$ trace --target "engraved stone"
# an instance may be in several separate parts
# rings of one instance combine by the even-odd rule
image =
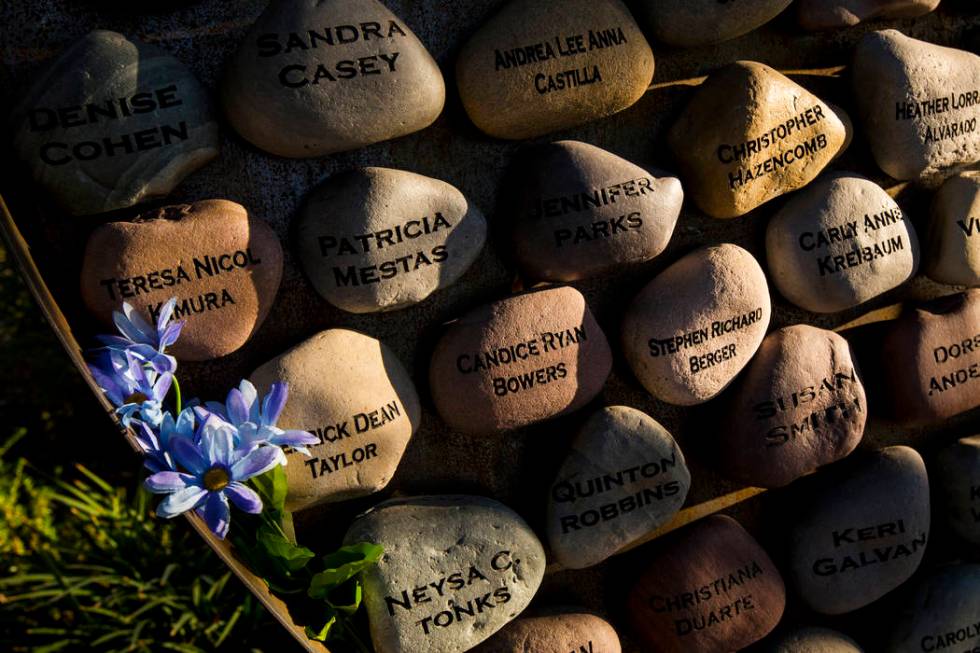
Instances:
[[[668,44],[685,47],[714,44],[736,38],[754,30],[773,19],[789,5],[792,0],[740,0],[734,3],[716,0],[643,0],[636,5],[637,15],[644,24],[649,25],[656,40]]]
[[[796,325],[777,330],[767,336],[735,385],[722,439],[722,457],[727,475],[749,485],[763,487],[781,487],[801,476],[848,455],[861,441],[867,416],[866,396],[847,341],[836,333],[805,325]]]
[[[875,159],[883,171],[899,180],[927,179],[934,176],[947,174],[959,167],[980,161],[980,132],[977,127],[980,116],[980,57],[967,51],[944,47],[910,38],[895,30],[885,30],[866,34],[856,48],[853,64],[853,81],[858,108]]]
[[[472,36],[462,49],[456,67],[456,77],[463,105],[472,122],[482,131],[497,138],[522,139],[576,126],[622,111],[636,102],[646,91],[653,77],[654,57],[650,47],[626,6],[619,0],[511,0]]]
[[[766,248],[771,277],[779,292],[796,305],[813,312],[828,313],[852,308],[896,287],[914,276],[919,263],[919,242],[912,223],[892,198],[878,185],[860,176],[848,173],[834,173],[821,178],[791,198],[769,223],[766,235]]]
[[[668,142],[680,165],[685,189],[702,211],[715,218],[734,218],[745,214],[768,201],[806,185],[848,145],[849,118],[838,109],[832,107],[777,71],[761,63],[740,60],[713,73],[695,93],[687,108],[668,133]]]
[[[665,653],[725,653],[741,649],[759,640],[775,628],[785,609],[785,587],[779,572],[757,541],[736,521],[726,516],[713,515],[688,526],[669,537],[651,557],[651,564],[629,595],[627,607],[634,627],[649,649]]]
[[[574,411],[587,403],[600,392],[611,370],[611,353],[609,345],[580,292],[570,287],[559,287],[525,293],[474,309],[449,325],[434,351],[430,366],[430,384],[433,400],[440,415],[451,428],[462,432],[484,434],[513,429]]]
[[[864,653],[858,644],[845,635],[828,629],[812,627],[814,628],[802,628],[781,636],[766,649],[767,653]]]
[[[970,543],[980,545],[980,436],[971,436],[960,440],[938,453],[936,475],[938,488],[944,500],[940,503],[947,519],[955,532]]]
[[[797,7],[799,24],[806,30],[819,30],[848,27],[873,19],[893,19],[923,16],[938,8],[940,0],[799,0]]]
[[[112,324],[112,312],[120,309],[125,300],[154,324],[164,303],[174,296],[177,300],[174,319],[187,320],[179,340],[169,351],[180,360],[199,361],[220,357],[237,350],[258,330],[271,309],[282,277],[283,253],[274,231],[262,220],[250,215],[243,206],[226,200],[207,200],[185,205],[175,205],[147,212],[131,220],[104,224],[92,232],[85,249],[80,279],[82,297],[88,309],[105,324]]]
[[[794,513],[804,516],[790,531],[789,565],[802,601],[815,611],[825,614],[842,614],[868,605],[903,584],[918,568],[926,548],[930,529],[930,509],[929,486],[925,466],[919,454],[910,447],[898,446],[886,448],[815,477],[808,493],[794,507]]]
[[[376,0],[283,0],[271,3],[249,31],[227,68],[222,89],[223,104],[230,123],[244,138],[264,151],[283,157],[315,157],[358,148],[406,135],[430,126],[442,112],[445,99],[445,84],[437,63],[405,22]]]
[[[287,454],[288,464],[285,468],[288,482],[287,510],[300,510],[317,504],[364,496],[384,489],[393,476],[412,435],[420,423],[421,411],[417,392],[407,371],[388,347],[372,337],[347,329],[329,329],[314,336],[258,368],[250,378],[261,393],[277,380],[289,383],[289,400],[279,420],[281,428],[306,430],[317,436],[321,443],[309,447],[311,458],[293,451]]]
[[[385,552],[377,564],[363,573],[364,597],[374,646],[378,653],[416,653],[422,651],[462,653],[481,643],[523,611],[539,587],[545,570],[545,555],[541,543],[521,517],[502,504],[486,498],[466,496],[431,496],[387,501],[366,512],[350,526],[344,543],[371,542],[381,545]]]
[[[132,40],[113,31],[93,31],[71,45],[41,73],[13,113],[14,149],[30,166],[34,177],[57,202],[75,216],[112,211],[168,195],[185,177],[217,156],[219,147],[219,131],[205,89],[181,62],[158,48]]]
[[[681,210],[683,193],[680,182],[676,177],[659,176],[596,146],[574,141],[561,141],[536,148],[523,158],[515,175],[521,185],[517,190],[513,219],[512,236],[516,256],[523,271],[531,278],[558,281],[573,281],[601,274],[627,264],[648,261],[663,252],[669,242]]]
[[[980,290],[971,290],[964,293],[942,298],[905,312],[899,320],[890,325],[884,337],[881,365],[886,372],[883,377],[893,416],[907,423],[936,423],[980,405],[980,294]]]
[[[621,653],[621,646],[617,633],[607,621],[589,613],[569,613],[550,616],[524,617],[517,619],[506,626],[494,636],[475,649],[472,653]]]
[[[483,214],[456,188],[445,182],[405,171],[380,168],[365,168],[333,176],[311,194],[302,210],[297,229],[298,250],[304,270],[318,292],[334,305],[349,312],[358,313],[394,310],[420,302],[434,292],[455,282],[475,260],[484,244],[487,227]]]
[[[980,649],[980,564],[962,564],[944,568],[932,574],[916,586],[908,606],[897,615],[894,621],[895,626],[890,643],[885,650],[889,653],[915,653],[941,651],[949,651],[959,653],[972,653]]]
[[[765,274],[750,252],[731,244],[699,248],[671,265],[643,288],[629,307],[623,321],[622,340],[626,357],[638,380],[655,398],[677,405],[693,405],[708,401],[727,387],[755,353],[764,337],[771,317],[771,305]]]
[[[958,175],[946,181],[936,194],[933,206],[930,227],[929,250],[925,264],[925,271],[928,276],[941,283],[974,287],[980,285],[980,175],[974,173]]]
[[[570,452],[551,487],[547,515],[547,530],[552,553],[557,562],[567,568],[578,569],[595,565],[669,521],[683,504],[690,486],[690,474],[683,455],[670,433],[656,421],[641,411],[624,406],[612,406],[600,410],[587,420],[572,443]]]

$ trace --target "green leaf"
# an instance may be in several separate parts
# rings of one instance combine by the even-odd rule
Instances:
[[[271,510],[281,513],[285,512],[284,506],[288,487],[285,472],[282,465],[278,465],[271,470],[250,480],[250,482],[263,501],[264,510]]]
[[[327,615],[328,617],[323,627],[318,630],[315,629],[310,626],[306,626],[305,631],[308,638],[311,639],[322,642],[326,641],[330,634],[331,629],[337,624],[337,614],[331,609],[327,607]]]
[[[361,604],[363,596],[363,588],[361,582],[356,578],[344,583],[330,592],[327,600],[327,604],[341,613],[349,617],[354,615],[358,610]]]
[[[327,555],[322,558],[325,569],[313,576],[307,593],[312,599],[327,599],[330,591],[350,579],[377,562],[383,553],[383,548],[379,545],[368,543],[360,543],[343,547],[334,552]]]
[[[259,529],[256,535],[257,541],[268,556],[274,559],[289,572],[295,572],[305,567],[307,563],[315,557],[315,553],[309,549],[292,543],[284,536],[264,523]]]

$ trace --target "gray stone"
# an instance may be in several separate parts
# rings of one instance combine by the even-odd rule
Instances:
[[[730,412],[723,424],[726,432],[721,445],[723,466],[726,474],[748,485],[764,487],[781,487],[804,475],[850,454],[862,439],[868,411],[864,387],[856,369],[848,342],[837,333],[805,325],[794,325],[770,333],[735,384],[730,401]]]
[[[348,312],[359,313],[395,310],[420,302],[436,291],[452,284],[470,267],[482,249],[486,237],[487,225],[483,214],[457,189],[448,183],[406,171],[381,168],[365,168],[333,176],[311,194],[301,212],[297,228],[297,241],[300,259],[307,276],[318,292],[332,304]]]
[[[765,276],[757,261],[749,252],[733,244],[699,248],[673,264],[648,283],[631,303],[624,318],[621,335],[626,357],[637,378],[654,397],[669,403],[686,406],[707,402],[727,387],[753,356],[764,338],[771,316],[771,304]]]
[[[690,486],[690,474],[683,455],[670,433],[656,421],[641,411],[624,406],[612,406],[600,410],[587,420],[572,443],[570,452],[551,487],[547,515],[547,528],[550,547],[555,560],[566,568],[579,569],[595,565],[669,521],[683,505]],[[624,500],[633,506],[628,510],[622,509]]]
[[[374,648],[380,653],[417,653],[423,651],[463,653],[485,640],[523,611],[539,588],[545,569],[545,555],[541,543],[521,517],[502,504],[486,498],[467,496],[430,496],[387,501],[366,512],[350,526],[344,543],[371,542],[383,546],[384,553],[378,564],[363,573],[364,596]]]
[[[511,0],[479,29],[463,47],[457,60],[456,77],[462,103],[471,120],[482,131],[497,138],[522,139],[576,126],[622,111],[635,103],[647,90],[654,73],[654,56],[642,32],[622,0]]]
[[[683,192],[679,179],[655,174],[598,147],[577,141],[562,141],[535,148],[523,158],[514,176],[519,180],[512,220],[512,237],[515,254],[522,271],[531,278],[556,281],[573,281],[605,273],[628,264],[648,261],[664,251],[673,233],[683,202]]]
[[[815,478],[807,494],[793,509],[802,517],[790,532],[789,567],[801,599],[812,609],[823,614],[842,614],[865,606],[879,599],[908,580],[919,566],[927,545],[930,529],[929,485],[924,462],[915,450],[902,446],[886,448]]]
[[[713,0],[639,0],[635,9],[641,21],[649,25],[656,40],[676,46],[689,47],[714,44],[736,38],[756,29],[773,19],[789,5],[792,0],[740,0],[736,2]]]
[[[294,158],[315,157],[358,148],[418,131],[431,125],[444,109],[445,84],[437,63],[407,24],[376,0],[281,0],[271,3],[249,31],[227,67],[222,88],[222,97],[226,115],[237,132],[257,147],[275,155]]]
[[[575,612],[555,615],[519,618],[509,624],[493,637],[475,649],[472,653],[570,653],[621,653],[621,646],[618,635],[610,623],[592,614]]]
[[[920,259],[918,237],[911,222],[893,199],[878,185],[858,175],[847,173],[835,173],[818,180],[791,198],[769,223],[766,235],[766,248],[771,277],[779,292],[796,305],[813,312],[830,313],[852,308],[902,284],[915,274]]]
[[[949,650],[958,653],[974,653],[980,649],[980,564],[963,564],[946,567],[932,574],[916,586],[908,606],[897,616],[887,653],[917,653]]]
[[[798,18],[800,24],[804,29],[817,30],[840,28],[853,26],[865,21],[875,19],[892,19],[922,16],[938,8],[940,0],[799,0],[797,4]]]
[[[946,518],[955,532],[970,543],[980,545],[980,435],[961,439],[937,454],[935,476],[938,480],[938,488],[943,498],[941,504]]]
[[[368,495],[383,489],[390,482],[421,419],[419,399],[410,375],[392,351],[383,343],[369,336],[346,329],[329,329],[314,336],[256,369],[250,380],[264,394],[272,383],[282,381],[289,383],[289,398],[279,420],[280,428],[306,430],[318,436],[322,442],[308,447],[312,458],[294,451],[287,454],[288,464],[285,468],[288,484],[287,509],[295,511],[316,505]]]
[[[217,156],[221,137],[205,89],[185,66],[166,52],[110,31],[94,31],[72,44],[37,77],[32,87],[12,113],[14,150],[30,167],[34,177],[57,202],[75,216],[113,211],[167,195],[189,174]]]
[[[945,47],[910,38],[895,30],[885,30],[866,34],[855,49],[852,77],[858,108],[875,159],[882,170],[898,180],[924,180],[945,176],[961,167],[980,161],[980,57],[967,51]]]
[[[973,287],[980,286],[980,173],[967,173],[955,176],[946,181],[936,194],[933,204],[929,235],[929,249],[925,263],[925,272],[931,278],[941,283]]]
[[[863,653],[863,651],[855,641],[845,635],[828,629],[812,627],[797,629],[780,637],[766,649],[767,653]]]

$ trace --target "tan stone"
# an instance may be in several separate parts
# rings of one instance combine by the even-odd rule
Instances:
[[[368,495],[383,489],[390,481],[421,418],[419,399],[409,374],[391,350],[381,342],[363,334],[342,328],[323,331],[256,369],[250,378],[262,394],[276,381],[289,383],[289,399],[278,423],[281,428],[306,430],[320,437],[321,443],[309,447],[311,458],[297,452],[287,454],[288,510],[299,510],[318,504]]]
[[[583,651],[590,653],[621,653],[621,646],[617,633],[609,623],[597,616],[586,613],[568,613],[549,616],[525,617],[517,619],[506,626],[493,637],[474,649],[472,653],[579,653]]]
[[[88,309],[105,324],[112,324],[112,313],[127,301],[153,323],[162,305],[172,297],[178,298],[174,319],[187,319],[178,343],[170,350],[178,359],[196,361],[216,358],[238,350],[252,336],[266,318],[275,299],[282,275],[283,253],[274,231],[262,220],[250,215],[244,206],[225,200],[203,200],[192,204],[169,206],[142,214],[131,221],[111,222],[97,228],[87,241],[81,273],[81,295]]]
[[[929,250],[925,264],[925,271],[928,276],[941,283],[974,287],[980,285],[980,174],[970,173],[953,177],[944,183],[935,196],[930,225]]]
[[[282,157],[315,157],[358,148],[418,131],[432,124],[441,113],[445,99],[445,84],[438,65],[407,24],[376,0],[281,0],[271,3],[253,25],[228,64],[222,87],[222,101],[230,123],[244,138],[265,151]]]
[[[694,95],[684,112],[668,133],[668,142],[680,165],[686,192],[705,213],[716,218],[738,217],[779,196],[807,185],[845,148],[848,142],[849,119],[838,109],[832,107],[774,69],[757,62],[739,61],[712,73]]]
[[[718,43],[736,38],[752,31],[773,19],[789,5],[792,0],[740,0],[733,2],[714,0],[640,0],[636,5],[637,15],[645,25],[649,25],[657,41],[683,47],[691,47]]]
[[[798,0],[797,5],[799,23],[804,29],[817,30],[840,28],[853,26],[865,21],[875,19],[891,19],[923,16],[939,7],[940,0]]]
[[[654,57],[650,47],[626,6],[619,0],[511,0],[470,38],[461,50],[456,67],[457,83],[464,108],[472,121],[482,131],[497,138],[522,139],[576,126],[622,111],[636,102],[646,91],[653,77]]]
[[[436,346],[431,361],[429,375],[432,398],[441,417],[453,430],[483,434],[513,429],[574,411],[584,405],[600,392],[611,370],[611,354],[608,342],[579,291],[569,287],[559,287],[524,293],[477,308],[450,324]]]
[[[656,398],[669,403],[686,406],[702,403],[714,397],[727,387],[755,353],[764,337],[771,318],[771,304],[765,276],[759,264],[749,252],[735,245],[725,244],[697,249],[673,264],[648,283],[631,303],[624,318],[621,335],[626,358],[640,383]]]

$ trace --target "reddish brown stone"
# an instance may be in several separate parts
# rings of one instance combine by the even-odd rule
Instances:
[[[664,653],[725,653],[741,649],[759,640],[775,628],[785,609],[785,587],[779,572],[760,545],[738,522],[726,516],[714,515],[688,526],[671,537],[651,559],[651,565],[629,595],[628,607],[633,625],[649,649]],[[691,603],[690,596],[698,596],[698,601]]]
[[[579,292],[568,286],[525,293],[474,309],[450,325],[436,347],[430,364],[430,385],[436,408],[449,427],[463,432],[488,433],[512,429],[573,411],[587,403],[600,392],[611,369],[611,352],[606,338]]]
[[[980,291],[976,289],[934,301],[923,307],[907,312],[890,327],[884,338],[882,364],[886,372],[883,376],[892,405],[892,414],[901,420],[914,423],[929,423],[941,420],[980,406]]]
[[[493,637],[475,649],[472,653],[577,653],[584,651],[591,653],[621,653],[621,645],[616,632],[608,622],[594,615],[585,613],[571,613],[551,616],[529,617],[517,619],[506,626]]]

